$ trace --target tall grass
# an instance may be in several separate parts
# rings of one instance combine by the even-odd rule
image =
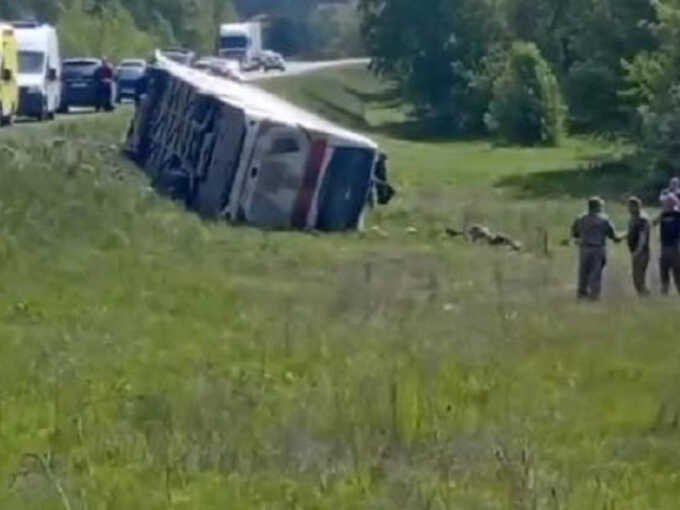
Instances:
[[[497,151],[484,142],[454,143],[414,141],[375,131],[391,155],[401,194],[395,205],[373,216],[365,233],[327,236],[265,232],[205,222],[155,194],[142,175],[119,155],[116,146],[128,120],[125,112],[42,128],[28,126],[1,135],[0,243],[0,508],[71,509],[373,508],[456,509],[674,509],[680,494],[677,459],[679,407],[675,390],[680,350],[673,339],[680,325],[674,302],[654,299],[640,303],[631,294],[625,252],[612,251],[604,304],[581,306],[573,300],[574,253],[556,242],[580,207],[580,197],[527,198],[514,188],[497,185],[499,176],[535,175],[583,166],[582,156],[608,154],[612,149],[576,140],[557,150]],[[528,250],[518,255],[445,238],[443,226],[480,220],[523,239]],[[539,226],[551,234],[547,255],[536,235]],[[612,210],[621,222],[621,207]]]

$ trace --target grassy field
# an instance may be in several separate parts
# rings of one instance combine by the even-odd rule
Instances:
[[[588,194],[598,191],[613,199],[609,208],[620,227],[626,219],[618,199],[635,183],[615,163],[624,148],[576,138],[560,149],[499,149],[484,141],[455,142],[419,137],[388,89],[357,69],[269,81],[267,87],[373,136],[389,154],[400,194],[395,203],[371,216],[364,233],[322,236],[297,233],[273,233],[206,223],[150,190],[146,179],[117,153],[129,113],[20,128],[0,134],[0,279],[0,508],[38,510],[282,509],[640,510],[677,508],[680,498],[679,419],[680,348],[674,338],[680,328],[676,301],[654,298],[641,303],[633,297],[624,247],[612,249],[603,304],[579,306],[574,299],[575,253],[558,245]],[[520,255],[446,238],[444,228],[479,222],[517,237],[527,248]]]

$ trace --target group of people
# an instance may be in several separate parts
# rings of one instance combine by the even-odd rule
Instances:
[[[627,203],[630,216],[627,232],[618,234],[611,220],[604,214],[604,201],[598,197],[591,197],[588,202],[588,211],[576,219],[572,227],[572,237],[579,246],[578,295],[580,299],[598,300],[601,295],[603,271],[607,262],[606,245],[608,239],[618,243],[626,240],[631,256],[632,276],[635,289],[640,296],[648,296],[650,292],[647,283],[647,276],[651,255],[651,228],[658,226],[660,243],[659,266],[662,294],[667,295],[670,289],[671,278],[680,294],[680,178],[673,178],[668,188],[663,190],[660,196],[661,212],[655,219],[650,219],[643,209],[641,199],[632,196]]]

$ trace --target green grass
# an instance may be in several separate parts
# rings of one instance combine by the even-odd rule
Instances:
[[[354,126],[359,122],[389,152],[400,195],[394,204],[370,217],[365,233],[319,236],[297,233],[271,233],[204,222],[154,193],[143,176],[115,150],[128,121],[126,112],[47,126],[26,126],[0,134],[0,282],[0,509],[395,509],[675,509],[680,496],[678,366],[680,319],[675,301],[633,299],[624,248],[612,249],[605,302],[595,306],[578,305],[573,300],[574,251],[557,246],[587,194],[601,189],[614,198],[626,191],[626,179],[589,167],[617,156],[623,149],[584,139],[570,140],[564,148],[533,150],[496,149],[486,141],[457,142],[417,140],[399,106],[364,72],[345,70],[271,82],[266,85]],[[477,220],[521,238],[528,250],[518,255],[445,238],[443,228]],[[550,232],[549,254],[542,249],[538,228]],[[613,216],[622,225],[623,207],[611,204]],[[344,110],[359,112],[353,119],[341,116]]]

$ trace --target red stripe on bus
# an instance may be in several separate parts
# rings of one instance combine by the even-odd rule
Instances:
[[[292,219],[292,223],[295,228],[305,229],[307,222],[307,218],[310,212],[313,200],[325,155],[327,144],[326,139],[318,139],[313,141],[307,163],[305,173],[300,191],[296,200]]]

